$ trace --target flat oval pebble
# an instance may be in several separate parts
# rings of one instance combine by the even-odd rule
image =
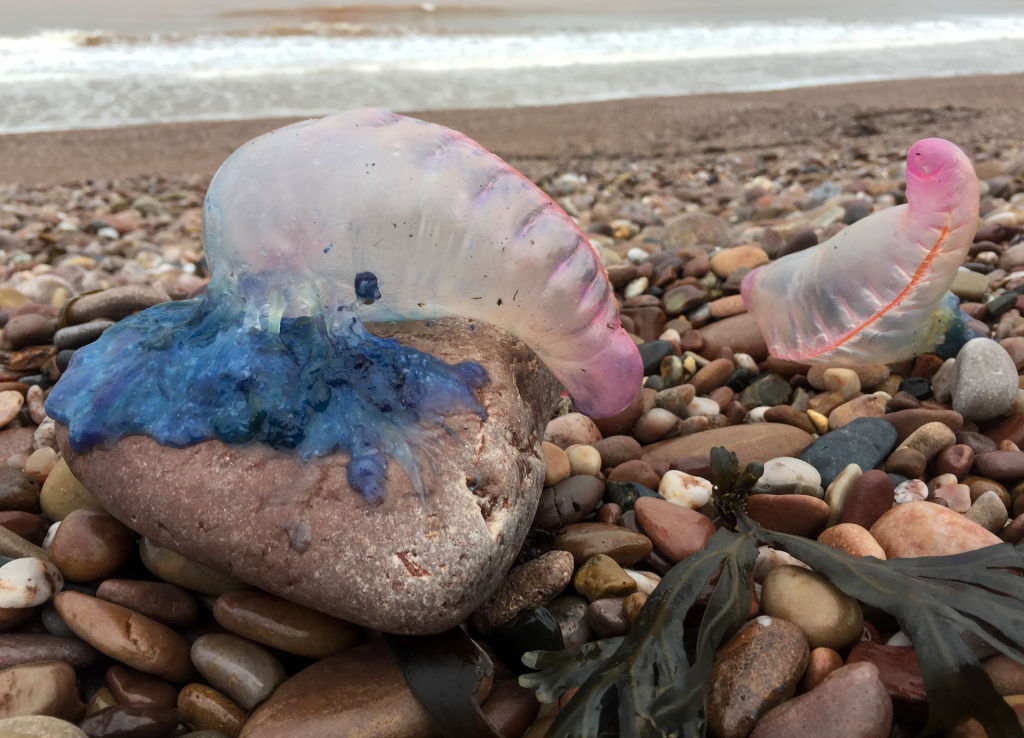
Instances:
[[[758,720],[774,707],[792,696],[807,666],[809,653],[808,643],[800,629],[785,620],[760,615],[751,621],[719,649],[715,655],[707,698],[707,720],[712,733],[722,738],[746,738]]]
[[[105,682],[119,705],[152,705],[166,707],[175,707],[178,690],[169,682],[129,667],[115,664],[107,670]]]
[[[1018,373],[1013,360],[1001,345],[989,338],[979,337],[968,341],[957,354],[951,391],[953,409],[969,420],[978,421],[986,420],[1000,416],[1012,406],[1017,396],[1018,386]]]
[[[45,603],[63,588],[64,581],[60,571],[52,564],[37,557],[25,557],[9,561],[0,567],[0,608],[29,608]]]
[[[112,287],[99,292],[83,295],[70,302],[65,309],[63,318],[65,323],[71,325],[83,323],[102,318],[113,320],[119,320],[135,312],[171,300],[162,288],[153,285],[137,284]]]
[[[216,731],[230,737],[238,736],[248,717],[248,713],[239,705],[218,691],[204,684],[193,683],[183,687],[177,697],[176,705],[178,710],[188,722],[199,729]]]
[[[248,640],[229,634],[210,633],[201,636],[192,643],[191,658],[194,665],[210,684],[224,693],[246,710],[251,710],[266,699],[285,679],[285,671],[280,662],[264,648]]]
[[[359,646],[319,661],[289,678],[248,720],[241,733],[241,738],[309,738],[313,736],[345,735],[351,738],[433,738],[436,733],[429,716],[414,696],[386,645],[381,640]]]
[[[72,473],[65,460],[61,458],[52,469],[42,487],[40,494],[40,504],[43,512],[52,520],[57,521],[62,520],[73,510],[82,509],[103,511],[102,505],[98,501]]]
[[[930,422],[941,422],[955,432],[959,430],[963,424],[963,416],[954,410],[929,407],[921,407],[887,413],[882,419],[897,429],[897,437],[901,443],[917,429]]]
[[[11,422],[18,414],[24,402],[24,396],[19,392],[10,390],[0,391],[0,428]]]
[[[156,544],[143,536],[139,544],[139,554],[143,564],[156,576],[180,587],[205,594],[218,595],[233,591],[247,589],[246,585],[189,559],[174,551]]]
[[[570,413],[552,419],[546,426],[543,440],[563,449],[575,444],[590,444],[601,439],[602,435],[592,419],[580,413]]]
[[[323,658],[356,644],[359,639],[359,629],[352,624],[261,591],[254,590],[227,593],[218,597],[213,606],[213,614],[219,624],[235,634],[264,645],[307,658]]]
[[[893,508],[880,517],[868,530],[885,551],[888,558],[904,558],[951,555],[1000,543],[998,536],[960,514],[934,503],[921,501],[904,503]]]
[[[572,524],[562,529],[556,537],[552,545],[556,549],[570,552],[577,564],[581,564],[593,555],[605,553],[621,565],[627,566],[637,563],[647,556],[652,550],[652,543],[648,537],[619,526],[596,523],[585,522]]]
[[[191,626],[199,616],[199,605],[192,595],[175,585],[165,582],[122,579],[107,579],[99,584],[96,593],[97,597],[117,604],[158,621],[172,628],[182,629]]]
[[[648,445],[644,448],[642,458],[649,463],[660,461],[670,463],[677,458],[708,454],[713,447],[722,446],[736,454],[741,468],[752,461],[763,462],[778,456],[797,456],[813,442],[813,436],[791,425],[776,423],[758,423],[721,427]]]
[[[58,351],[66,349],[77,349],[97,339],[108,328],[115,323],[108,319],[97,319],[82,324],[66,326],[56,331],[53,335],[53,344]]]
[[[640,497],[636,502],[633,508],[638,526],[649,538],[660,552],[672,562],[677,562],[698,551],[702,550],[716,530],[714,523],[706,516],[698,512],[665,500],[649,497]]]
[[[1024,451],[1014,450],[996,450],[978,453],[974,458],[974,467],[977,473],[996,480],[1018,480],[1024,477]]]
[[[83,668],[92,664],[96,657],[96,651],[87,644],[76,638],[71,638],[42,633],[0,633],[0,668],[6,668],[20,664],[38,662],[62,662],[76,668]]]
[[[893,717],[892,701],[879,678],[877,668],[870,664],[852,664],[837,669],[831,673],[815,688],[776,707],[762,718],[749,738],[793,738],[797,736],[818,736],[832,738],[888,738],[892,727]]]
[[[522,610],[545,605],[562,592],[572,579],[574,564],[574,555],[568,551],[553,550],[511,569],[499,587],[473,614],[472,621],[475,627],[486,634],[495,626],[511,619]]]
[[[579,521],[591,513],[601,501],[605,488],[604,481],[594,476],[586,475],[573,475],[551,488],[545,488],[542,492],[532,527],[548,530],[554,530]]]
[[[824,435],[815,441],[800,454],[792,454],[815,467],[821,475],[821,484],[827,487],[848,464],[856,464],[863,470],[873,469],[889,454],[896,444],[898,435],[895,428],[883,418],[861,417],[853,420],[839,429]]]
[[[810,464],[794,457],[778,457],[765,461],[762,475],[757,481],[751,491],[755,494],[786,494],[791,493],[808,495],[820,498],[824,495],[821,485],[821,474]]]
[[[829,505],[822,500],[805,494],[752,494],[747,499],[747,514],[762,527],[775,531],[808,537],[813,537],[826,525],[829,515]]]
[[[80,717],[85,706],[79,699],[74,668],[65,663],[53,662],[21,664],[0,670],[0,719],[22,715],[44,715],[74,721]]]
[[[763,579],[760,601],[762,611],[767,615],[784,619],[799,627],[806,637],[811,648],[824,647],[840,650],[860,635],[863,621],[863,616],[859,603],[841,591],[823,575],[798,566],[783,566],[772,569]]]
[[[884,471],[872,469],[861,474],[853,484],[845,499],[839,520],[843,523],[853,523],[869,529],[884,514],[893,508],[895,487],[891,478]]]
[[[63,591],[55,598],[54,603],[63,620],[78,636],[101,652],[114,659],[147,673],[158,675],[173,682],[188,682],[194,674],[189,655],[189,646],[183,637],[158,622],[115,604],[76,591]]]
[[[86,582],[108,577],[114,573],[130,559],[136,548],[136,534],[107,513],[84,509],[70,511],[61,523],[48,548],[50,561],[59,568],[67,580],[78,582]]]
[[[624,635],[629,630],[630,624],[624,612],[624,603],[626,598],[616,597],[596,600],[590,603],[587,608],[587,622],[593,634],[600,638],[610,638]]]
[[[0,719],[0,734],[6,738],[88,738],[87,734],[77,727],[74,723],[54,717],[39,715],[27,715]]]
[[[545,465],[545,486],[550,487],[569,477],[571,472],[571,468],[568,456],[563,449],[549,442],[545,441],[540,444]]]
[[[871,556],[882,560],[886,559],[885,551],[864,527],[851,523],[843,523],[826,528],[817,537],[818,542],[840,550],[852,556],[858,557]]]
[[[134,706],[116,705],[99,711],[83,719],[78,725],[91,738],[163,738],[170,736],[183,735],[189,728],[182,715],[174,708],[151,706]]]

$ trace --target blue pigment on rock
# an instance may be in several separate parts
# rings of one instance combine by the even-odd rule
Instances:
[[[295,317],[252,315],[237,294],[212,287],[203,298],[161,304],[129,317],[107,330],[97,341],[79,350],[45,403],[48,414],[68,426],[71,447],[79,453],[97,445],[109,445],[128,435],[146,435],[167,446],[182,447],[215,438],[233,444],[255,441],[311,459],[341,451],[352,455],[347,472],[350,485],[372,503],[383,500],[388,456],[400,462],[419,494],[424,493],[416,451],[426,451],[426,429],[443,426],[445,415],[468,411],[483,419],[487,415],[472,392],[489,381],[485,369],[475,362],[448,364],[428,354],[369,333],[355,314],[354,303]],[[360,299],[379,299],[376,277],[364,272],[355,287]]]

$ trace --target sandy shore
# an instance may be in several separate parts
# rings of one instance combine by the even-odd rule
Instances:
[[[853,146],[870,139],[902,148],[925,136],[948,137],[967,149],[995,140],[1024,140],[1024,75],[875,82],[767,92],[690,96],[495,110],[453,110],[415,113],[420,117],[460,129],[535,178],[551,164],[562,166],[587,159],[656,158],[720,151],[736,151],[778,146]],[[295,119],[257,120],[164,124],[108,129],[0,135],[0,183],[48,185],[90,178],[113,178],[137,174],[210,176],[229,153],[246,140]]]

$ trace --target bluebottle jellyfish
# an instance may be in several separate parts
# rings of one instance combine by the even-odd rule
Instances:
[[[937,348],[948,334],[964,333],[963,318],[957,299],[947,291],[972,242],[977,227],[979,208],[979,185],[970,160],[957,146],[941,138],[919,140],[908,151],[906,163],[906,204],[882,210],[856,222],[815,247],[782,258],[749,272],[740,287],[746,307],[756,318],[772,355],[801,362],[829,362],[853,366],[899,361]]]
[[[425,428],[443,425],[445,416],[462,411],[485,415],[473,392],[488,381],[484,369],[471,361],[453,365],[369,332],[361,322],[466,317],[496,324],[528,344],[570,392],[579,410],[597,416],[614,414],[628,404],[641,384],[642,370],[637,349],[620,324],[613,292],[593,247],[563,211],[536,186],[496,156],[457,131],[381,110],[357,110],[294,124],[249,141],[230,156],[212,179],[204,205],[202,233],[212,277],[204,297],[159,305],[125,319],[77,354],[47,400],[47,413],[68,426],[70,444],[76,452],[141,433],[169,446],[185,446],[212,438],[231,443],[260,442],[310,458],[341,452],[349,454],[349,484],[371,502],[382,500],[388,457],[399,462],[422,495],[416,452]]]

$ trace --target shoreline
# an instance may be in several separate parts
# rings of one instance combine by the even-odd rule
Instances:
[[[756,92],[634,99],[537,107],[412,112],[415,116],[458,129],[533,177],[539,164],[568,165],[598,159],[652,159],[789,146],[837,147],[854,145],[869,140],[904,149],[920,137],[942,136],[969,150],[997,140],[1024,140],[1024,74],[1012,74],[857,83]],[[118,128],[0,134],[0,184],[47,186],[89,179],[113,179],[136,175],[189,176],[210,177],[223,160],[243,142],[302,117],[154,124]]]

